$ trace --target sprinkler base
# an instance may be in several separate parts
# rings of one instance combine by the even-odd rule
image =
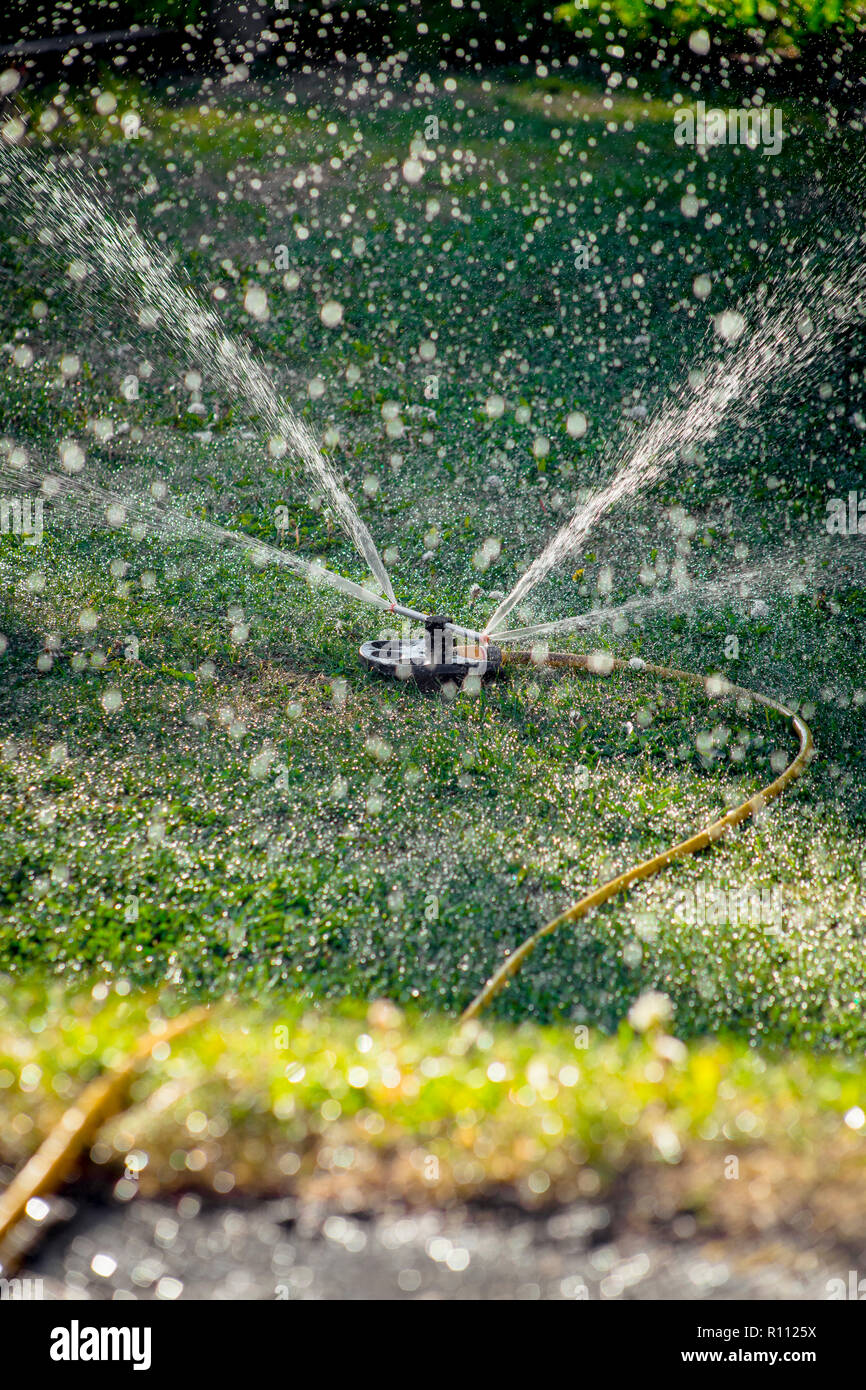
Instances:
[[[502,664],[501,650],[493,645],[486,646],[470,641],[462,646],[455,643],[446,619],[438,616],[427,619],[425,637],[412,640],[393,638],[378,639],[364,643],[359,650],[363,666],[374,673],[403,680],[411,680],[423,691],[437,690],[449,682],[459,685],[469,676],[475,676],[484,681],[490,681],[499,675]]]

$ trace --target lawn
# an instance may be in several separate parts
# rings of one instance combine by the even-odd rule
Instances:
[[[452,1015],[466,1005],[508,950],[597,883],[695,830],[772,779],[773,754],[797,748],[782,720],[630,673],[606,678],[531,670],[451,702],[370,678],[358,665],[357,646],[380,631],[379,616],[255,561],[255,540],[280,543],[362,580],[363,564],[288,459],[269,458],[255,418],[127,319],[95,283],[84,300],[58,261],[5,214],[0,415],[9,477],[17,445],[37,469],[56,468],[58,441],[81,442],[89,480],[127,496],[164,482],[171,507],[250,536],[238,548],[176,536],[169,524],[115,528],[84,502],[47,506],[41,546],[0,536],[0,670],[0,968],[20,990],[33,975],[146,989],[168,982],[180,998],[299,1001],[390,999],[421,1014]],[[700,156],[673,144],[671,93],[579,82],[420,77],[397,66],[385,98],[362,73],[322,83],[314,74],[216,87],[108,83],[118,106],[45,93],[34,111],[33,156],[84,153],[87,167],[182,266],[232,331],[247,335],[326,448],[384,553],[400,600],[479,627],[585,490],[608,475],[626,410],[655,405],[714,351],[712,317],[796,266],[801,238],[817,243],[819,271],[857,210],[856,134],[806,108],[785,107],[786,143],[778,157],[727,145]],[[860,1056],[864,1039],[864,592],[858,539],[826,534],[825,501],[862,485],[861,351],[851,330],[838,350],[787,391],[783,369],[756,417],[732,422],[667,478],[599,523],[586,551],[550,578],[515,616],[521,623],[593,611],[595,630],[555,642],[724,675],[798,708],[814,729],[819,757],[798,787],[711,853],[677,866],[544,943],[492,1009],[501,1020],[559,1026],[566,1047],[576,1023],[614,1034],[636,997],[655,989],[671,998],[675,1036]],[[689,923],[682,904],[698,892],[773,891],[774,920]],[[702,601],[701,582],[761,566],[760,594]],[[637,594],[651,601],[623,616],[604,613]],[[134,138],[122,134],[127,111],[141,119]],[[679,594],[673,576],[685,567],[693,588]],[[46,109],[61,115],[51,131],[37,128]]]

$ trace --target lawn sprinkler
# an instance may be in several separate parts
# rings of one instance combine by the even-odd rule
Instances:
[[[424,638],[383,638],[364,643],[360,649],[360,657],[364,666],[372,672],[406,681],[411,679],[422,691],[433,691],[450,682],[460,686],[467,677],[477,677],[483,681],[490,681],[500,674],[502,662],[501,650],[479,634],[455,625],[446,617],[439,615],[428,616],[411,613],[424,622]]]

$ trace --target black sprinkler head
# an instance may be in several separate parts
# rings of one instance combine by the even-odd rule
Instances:
[[[468,637],[464,642],[458,641],[447,617],[433,614],[425,620],[425,635],[423,639],[384,638],[366,642],[360,648],[361,663],[370,671],[404,680],[412,679],[419,689],[431,692],[450,682],[460,686],[467,676],[476,676],[485,681],[493,680],[500,673],[502,661],[501,649]]]

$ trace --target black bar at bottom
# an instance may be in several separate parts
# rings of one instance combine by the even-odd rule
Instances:
[[[375,1314],[359,1287],[358,1298],[341,1302],[339,1308],[326,1301],[220,1302],[166,1301],[44,1302],[0,1298],[0,1336],[3,1348],[26,1348],[24,1366],[52,1384],[84,1371],[91,1380],[102,1371],[147,1375],[215,1376],[226,1385],[231,1375],[281,1367],[289,1376],[301,1349],[330,1370],[341,1350],[359,1369],[395,1355],[424,1355],[417,1338],[433,1330],[422,1307],[413,1316],[402,1300],[397,1327],[415,1334],[413,1349],[398,1353],[393,1345],[394,1313]],[[614,1300],[599,1302],[578,1301],[557,1311],[536,1309],[502,1332],[502,1309],[473,1307],[469,1339],[457,1361],[478,1354],[488,1371],[501,1358],[504,1371],[517,1343],[532,1357],[543,1349],[577,1371],[593,1362],[616,1373],[666,1374],[677,1368],[696,1378],[709,1369],[779,1371],[809,1369],[824,1381],[835,1372],[857,1365],[862,1352],[865,1319],[849,1302],[717,1302],[671,1303]],[[442,1300],[437,1300],[435,1332],[441,1348]],[[329,1340],[312,1341],[318,1331]]]

